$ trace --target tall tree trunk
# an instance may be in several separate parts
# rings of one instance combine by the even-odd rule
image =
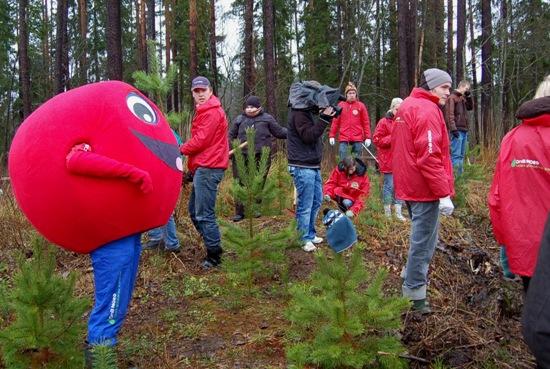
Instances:
[[[434,35],[433,35],[435,43],[434,54],[434,65],[428,66],[426,67],[436,67],[441,69],[445,68],[446,61],[445,54],[445,36],[444,23],[445,17],[444,6],[444,2],[440,0],[433,0],[433,6],[434,28]]]
[[[55,86],[55,94],[60,93],[65,91],[68,73],[68,51],[67,46],[68,38],[67,31],[68,9],[68,0],[57,0],[57,24],[56,43],[56,47]]]
[[[52,85],[51,73],[50,60],[50,44],[49,40],[50,34],[50,27],[48,7],[48,0],[43,0],[42,15],[43,32],[42,37],[42,58],[43,70],[46,75],[46,95],[50,97]]]
[[[491,46],[492,29],[491,0],[481,0],[481,24],[482,30],[481,35],[482,45],[482,49],[481,53],[482,57],[481,100],[483,139],[485,144],[494,143],[495,137],[494,138],[495,131],[492,116],[492,100],[491,96],[492,84],[492,44]]]
[[[136,0],[136,4],[137,14],[136,18],[137,20],[137,29],[138,33],[137,36],[138,58],[139,69],[144,71],[148,71],[147,62],[147,53],[146,30],[146,23],[145,4],[145,0]]]
[[[81,43],[82,43],[81,53],[79,62],[80,64],[80,84],[87,84],[87,43],[88,23],[87,0],[78,0],[79,19]]]
[[[453,0],[448,0],[447,3],[447,61],[447,71],[452,77],[453,73],[453,63],[454,59],[453,52],[453,40],[454,36],[453,19]]]
[[[464,79],[464,52],[465,48],[466,28],[466,0],[457,0],[457,35],[456,58],[456,83]]]
[[[473,15],[474,11],[474,7],[472,5],[472,0],[468,0],[469,16],[470,47],[471,54],[472,82],[473,91],[472,94],[474,105],[474,131],[472,143],[476,144],[480,142],[481,138],[481,131],[479,115],[478,94],[477,68],[476,55],[475,41],[474,24],[474,19]]]
[[[263,19],[264,49],[264,65],[266,84],[265,90],[266,92],[266,103],[268,112],[272,114],[277,120],[277,105],[276,101],[277,81],[276,77],[277,71],[275,66],[274,45],[274,31],[273,27],[274,21],[274,8],[272,0],[263,0]]]
[[[150,40],[155,40],[156,38],[155,25],[155,0],[141,0],[147,2],[147,18],[146,23],[147,39]]]
[[[343,33],[342,20],[342,0],[338,0],[336,3],[336,19],[338,39],[337,46],[336,44],[337,52],[336,50],[337,55],[338,63],[337,67],[338,75],[344,77],[343,73],[344,69],[343,64],[344,66],[343,47],[345,38]]]
[[[416,67],[416,62],[415,58],[416,48],[416,1],[404,0],[398,0],[398,39],[399,61],[399,93],[402,98],[407,97],[414,85],[415,78],[414,74]]]
[[[27,25],[27,14],[28,0],[20,0],[18,12],[19,20],[19,38],[18,42],[19,66],[20,92],[23,105],[22,108],[22,114],[23,120],[31,114],[31,99],[30,76],[30,63],[28,55],[28,41],[29,39]]]
[[[197,43],[197,27],[198,21],[197,8],[197,4],[196,0],[189,0],[189,36],[190,58],[190,77],[193,78],[198,75],[198,66]]]
[[[122,62],[121,17],[121,5],[120,1],[114,0],[106,0],[107,12],[107,24],[106,28],[107,50],[107,77],[111,80],[123,80]]]
[[[376,37],[374,41],[376,43],[375,50],[375,60],[376,70],[375,79],[376,91],[377,95],[381,96],[381,70],[383,66],[381,64],[381,49],[380,14],[380,0],[376,0],[376,27],[377,31],[376,33]],[[380,103],[379,99],[376,100],[375,110],[376,122],[381,118],[381,112]]]
[[[296,39],[295,38],[296,44],[296,53],[297,59],[298,73],[298,77],[301,78],[302,76],[302,68],[300,54],[300,34],[298,19],[298,1],[294,0],[293,6],[294,10],[293,12],[294,18],[294,31]]]
[[[217,94],[218,84],[219,84],[218,79],[217,56],[216,30],[216,0],[210,0],[210,35],[209,39],[210,59],[210,66],[213,79],[213,86],[214,94],[218,95]]]
[[[510,20],[509,11],[508,0],[501,0],[501,35],[500,39],[501,45],[500,49],[501,53],[500,60],[501,65],[500,72],[500,80],[502,84],[501,98],[503,130],[503,134],[512,128],[513,123],[511,102],[510,95],[510,81],[508,67],[508,52],[509,48],[508,46],[510,38],[509,27],[509,18]]]
[[[253,10],[254,0],[245,0],[244,21],[244,87],[243,96],[247,96],[254,93],[255,87],[254,55],[254,42],[253,19]]]
[[[164,0],[165,10],[165,46],[166,72],[168,73],[171,63],[172,55],[171,57],[172,47],[173,18],[173,0]],[[173,110],[173,96],[172,92],[168,92],[168,96],[165,96],[167,104],[166,105],[167,112]]]
[[[418,60],[417,49],[417,20],[418,4],[418,0],[409,0],[409,8],[407,42],[408,62],[409,86],[409,91],[413,89],[417,84],[417,78],[416,74]]]

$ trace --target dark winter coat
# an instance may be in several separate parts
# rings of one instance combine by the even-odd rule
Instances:
[[[548,308],[550,301],[550,215],[547,220],[543,236],[540,245],[540,251],[534,275],[530,282],[524,304],[522,322],[523,334],[525,341],[534,355],[538,364],[538,368],[545,369],[550,369],[550,309]]]
[[[452,132],[456,130],[463,131],[468,131],[469,126],[468,121],[467,111],[471,111],[473,108],[473,103],[471,95],[466,96],[455,90],[451,93],[446,102],[444,110],[445,120],[448,130]]]
[[[288,126],[287,147],[288,164],[292,166],[311,168],[320,168],[323,145],[321,138],[329,123],[314,116],[311,110],[305,111],[292,109],[289,114]]]
[[[238,138],[241,143],[245,142],[247,140],[246,131],[247,128],[255,128],[255,153],[261,153],[262,147],[268,147],[272,149],[273,136],[280,139],[287,139],[287,128],[281,127],[271,115],[262,111],[256,116],[252,117],[248,116],[244,113],[240,114],[234,121],[229,133],[229,144],[231,145],[233,140]],[[248,147],[243,148],[243,153],[246,152]]]

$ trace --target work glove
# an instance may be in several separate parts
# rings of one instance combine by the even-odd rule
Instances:
[[[370,141],[372,140],[367,138],[364,142],[365,146],[368,147],[370,146],[372,141]]]
[[[346,216],[350,218],[351,218],[355,215],[354,214],[351,210],[347,210],[345,213]]]
[[[336,145],[335,144],[335,138],[331,137],[329,139],[329,144],[332,146]]]
[[[459,131],[457,130],[452,130],[451,133],[454,138],[459,138]]]
[[[330,195],[326,194],[325,196],[324,194],[324,199],[326,202],[330,202],[331,200],[331,199]]]
[[[447,197],[441,198],[439,200],[439,209],[441,214],[446,216],[450,216],[453,212],[454,208],[454,206],[449,196],[445,196]]]

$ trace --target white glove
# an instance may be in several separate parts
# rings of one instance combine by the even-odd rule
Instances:
[[[450,216],[453,212],[454,208],[454,206],[449,196],[445,196],[447,197],[441,198],[439,200],[439,209],[441,214],[446,216]]]
[[[332,146],[336,145],[335,144],[335,140],[332,136],[330,139],[329,137],[329,144]]]
[[[324,200],[328,202],[332,201],[331,200],[331,199],[330,195],[326,194],[325,196],[324,194]]]
[[[370,141],[372,140],[367,138],[364,142],[365,146],[369,147],[370,146],[372,141]]]
[[[354,214],[351,210],[347,210],[345,213],[345,215],[349,217],[350,218],[354,216]]]

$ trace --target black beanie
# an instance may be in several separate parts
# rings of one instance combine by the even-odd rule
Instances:
[[[260,108],[261,106],[261,104],[259,98],[256,96],[251,95],[251,96],[248,97],[245,104],[245,107],[250,106],[257,107],[255,108]]]

